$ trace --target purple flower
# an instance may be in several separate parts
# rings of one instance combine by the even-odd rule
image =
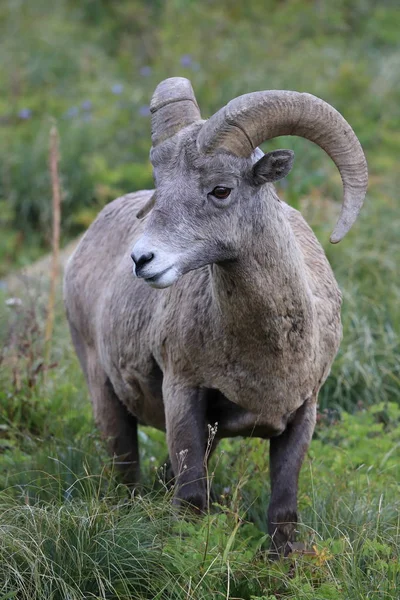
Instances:
[[[150,115],[150,107],[147,105],[143,105],[139,108],[139,112],[140,116],[146,117]]]
[[[79,108],[75,106],[70,108],[66,111],[66,112],[64,116],[68,118],[72,118],[77,116],[79,113]]]
[[[14,297],[7,299],[5,302],[6,305],[10,307],[15,307],[22,306],[23,303],[21,299],[17,297]]]
[[[283,179],[279,181],[279,187],[283,188],[287,188],[288,187],[288,183],[287,179]]]
[[[114,95],[119,95],[123,93],[124,88],[123,84],[119,83],[117,83],[112,86],[111,90]]]
[[[152,68],[149,66],[144,66],[140,68],[140,74],[145,77],[149,77],[150,76],[152,72]]]
[[[30,109],[26,108],[22,109],[21,109],[18,114],[19,118],[25,120],[30,119],[32,115],[32,111]]]
[[[92,108],[92,102],[90,100],[86,100],[81,103],[81,105],[82,109],[86,111],[90,111]]]
[[[190,67],[192,64],[192,58],[190,54],[185,54],[181,57],[180,62],[181,66],[186,67]]]

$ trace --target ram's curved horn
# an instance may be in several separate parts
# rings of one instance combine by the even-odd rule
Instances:
[[[332,243],[338,243],[353,225],[363,204],[367,187],[368,175],[366,159],[358,139],[351,127],[338,111],[322,100],[310,94],[291,91],[282,91],[273,90],[247,94],[234,99],[214,115],[203,125],[198,137],[198,149],[208,154],[221,149],[239,156],[249,156],[259,144],[269,139],[284,135],[294,135],[306,138],[323,148],[337,166],[343,182],[344,196],[341,213],[331,238]]]
[[[156,198],[156,192],[154,192],[150,197],[142,208],[137,212],[136,217],[137,219],[141,219],[143,218],[151,211],[155,204]]]
[[[174,77],[162,81],[157,87],[153,95],[150,106],[150,110],[152,117],[152,145],[155,147],[176,133],[181,129],[201,119],[200,112],[190,81],[184,78],[178,77]]]

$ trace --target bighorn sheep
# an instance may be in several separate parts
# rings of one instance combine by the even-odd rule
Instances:
[[[257,147],[261,142],[282,135],[297,135],[311,140],[325,150],[339,169],[344,187],[344,203],[331,242],[339,242],[355,221],[363,202],[367,185],[367,165],[360,143],[348,123],[333,107],[312,95],[290,91],[253,92],[231,101],[207,121],[203,121],[189,80],[171,77],[158,86],[152,98],[152,163],[157,191],[144,191],[123,196],[105,207],[84,236],[67,267],[65,278],[65,302],[73,341],[89,387],[96,420],[128,481],[135,482],[139,476],[137,423],[143,423],[166,431],[170,459],[176,478],[175,503],[188,502],[202,512],[207,505],[204,460],[208,423],[218,422],[217,438],[240,435],[270,438],[271,498],[267,517],[275,553],[287,553],[294,537],[297,518],[297,492],[299,471],[314,430],[318,392],[328,374],[341,340],[341,295],[323,250],[301,214],[279,199],[271,183],[286,176],[292,167],[293,152],[281,149],[264,155]]]

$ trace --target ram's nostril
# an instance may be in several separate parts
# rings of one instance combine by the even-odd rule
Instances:
[[[131,256],[131,257],[136,266],[137,269],[140,268],[151,261],[154,257],[154,254],[151,252],[146,253],[141,255],[137,258],[133,252],[132,251]]]

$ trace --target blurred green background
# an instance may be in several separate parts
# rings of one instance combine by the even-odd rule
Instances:
[[[16,266],[27,263],[49,248],[51,205],[47,160],[49,127],[54,118],[61,135],[63,199],[63,241],[85,229],[104,204],[124,192],[153,186],[148,156],[150,141],[149,101],[157,83],[166,77],[180,75],[192,81],[203,114],[206,118],[232,98],[258,89],[294,89],[319,95],[343,113],[358,135],[368,156],[372,187],[377,189],[383,202],[390,202],[399,185],[397,163],[400,152],[400,13],[397,2],[376,2],[372,0],[256,1],[245,3],[229,0],[196,2],[189,0],[119,0],[114,2],[103,0],[2,0],[0,14],[0,51],[2,59],[0,74],[0,242],[1,276]],[[296,139],[284,142],[297,151],[296,168],[286,184],[285,196],[293,203],[308,195],[341,198],[340,178],[324,154],[309,143]]]

